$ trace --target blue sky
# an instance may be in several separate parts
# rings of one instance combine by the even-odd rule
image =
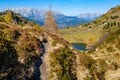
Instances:
[[[30,7],[40,9],[47,9],[47,8],[50,4],[52,5],[52,9],[55,10],[59,11],[67,15],[79,15],[81,13],[104,13],[110,9],[111,8],[117,5],[120,5],[120,0],[0,0],[0,10],[9,9],[9,8],[24,7]]]

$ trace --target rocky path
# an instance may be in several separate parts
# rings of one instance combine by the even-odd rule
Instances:
[[[45,52],[41,58],[42,62],[41,66],[40,67],[40,80],[47,80],[47,76],[46,67],[45,56],[46,56],[48,51],[47,51],[49,43],[48,42],[44,44],[45,48]]]
[[[42,63],[40,67],[40,74],[41,72],[40,76],[40,80],[47,80],[47,75],[46,70],[45,57],[46,54],[45,54],[40,58],[42,59]]]

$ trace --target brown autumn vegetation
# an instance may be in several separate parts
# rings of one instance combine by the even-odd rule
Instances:
[[[54,16],[51,10],[48,10],[46,13],[46,19],[44,25],[44,29],[49,32],[56,32],[56,31],[58,28],[57,24],[56,24]]]

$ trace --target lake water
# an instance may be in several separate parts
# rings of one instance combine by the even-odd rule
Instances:
[[[86,46],[85,44],[73,43],[72,42],[73,47],[79,50],[85,51],[86,49],[87,51]]]

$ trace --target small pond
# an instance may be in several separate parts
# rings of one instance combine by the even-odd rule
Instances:
[[[80,43],[72,43],[73,47],[76,49],[84,51],[88,49],[86,49],[86,44]]]

